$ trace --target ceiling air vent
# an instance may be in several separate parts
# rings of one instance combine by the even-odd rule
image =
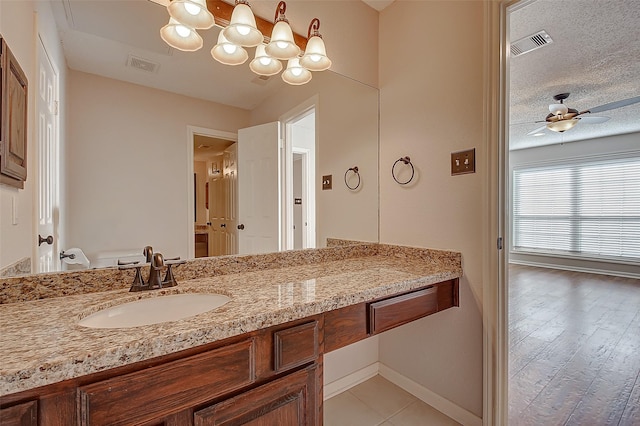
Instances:
[[[510,48],[512,57],[519,56],[537,49],[553,42],[553,41],[547,32],[543,30],[539,32],[516,41],[511,44]]]
[[[139,57],[129,54],[127,61],[127,67],[135,68],[149,73],[156,73],[159,67],[159,64]]]

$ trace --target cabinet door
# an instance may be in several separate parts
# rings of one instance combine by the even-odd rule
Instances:
[[[37,401],[31,401],[0,410],[0,423],[4,426],[37,426]]]
[[[202,426],[225,425],[277,426],[314,425],[319,424],[318,402],[319,394],[316,390],[317,364],[307,368],[291,374],[227,400],[193,413],[195,426]]]

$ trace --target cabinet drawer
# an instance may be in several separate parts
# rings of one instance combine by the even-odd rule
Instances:
[[[369,330],[371,334],[377,334],[382,332],[425,316],[429,315],[438,311],[438,287],[435,286],[402,295],[371,303],[369,306]]]
[[[99,382],[79,388],[81,425],[128,425],[148,421],[205,402],[230,391],[238,389],[255,381],[255,342],[253,338],[204,353]]]
[[[274,371],[278,373],[316,360],[319,354],[318,337],[318,321],[313,321],[308,323],[291,327],[274,333]]]
[[[317,390],[317,366],[313,365],[307,368],[293,373],[227,400],[195,412],[194,417],[194,426],[244,425],[267,426],[275,425],[281,426],[313,426],[318,424],[318,410],[319,394]]]

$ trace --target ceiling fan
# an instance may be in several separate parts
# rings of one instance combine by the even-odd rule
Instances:
[[[544,121],[547,124],[526,134],[530,136],[539,136],[544,134],[547,129],[555,132],[561,133],[572,128],[580,122],[585,122],[593,124],[602,123],[610,119],[610,117],[595,116],[585,115],[588,114],[611,110],[640,102],[640,96],[630,98],[605,104],[582,111],[568,107],[564,104],[564,100],[568,98],[571,93],[561,93],[552,97],[557,102],[549,105],[549,112]]]

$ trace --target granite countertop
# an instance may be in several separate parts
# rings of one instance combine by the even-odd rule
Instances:
[[[83,294],[76,294],[0,305],[0,395],[10,394],[198,346],[259,329],[458,277],[462,275],[460,255],[453,252],[436,262],[424,261],[425,249],[420,256],[408,255],[408,249],[403,252],[396,250],[379,251],[372,255],[346,259],[197,278],[181,281],[177,287],[130,294],[127,288]],[[92,329],[77,325],[78,320],[103,308],[142,298],[184,292],[217,293],[229,296],[232,300],[215,310],[178,321],[132,328],[110,329]]]

